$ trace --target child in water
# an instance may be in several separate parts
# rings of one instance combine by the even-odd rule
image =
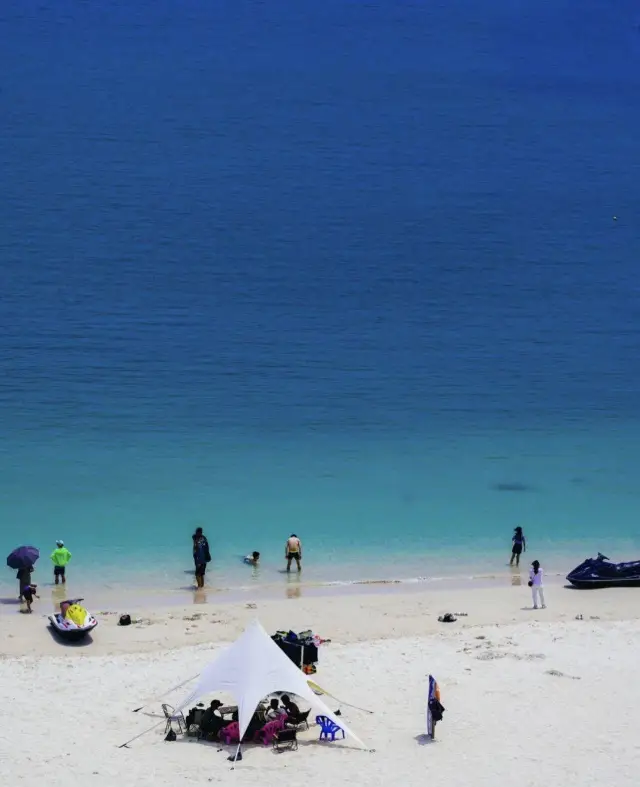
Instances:
[[[253,566],[257,566],[259,562],[260,556],[260,552],[254,550],[251,554],[244,557],[244,561],[245,563]]]

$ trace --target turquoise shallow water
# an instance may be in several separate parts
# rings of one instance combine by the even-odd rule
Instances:
[[[31,445],[26,466],[19,447],[4,453],[0,473],[14,491],[14,500],[2,502],[2,518],[11,524],[2,535],[4,545],[33,542],[47,554],[56,537],[64,538],[75,556],[69,570],[75,587],[137,585],[179,592],[190,586],[190,533],[199,522],[208,534],[214,559],[209,571],[209,584],[222,588],[281,583],[283,542],[292,530],[302,537],[305,548],[303,582],[322,583],[371,579],[465,577],[505,572],[512,527],[521,523],[529,539],[529,557],[541,559],[549,570],[565,570],[599,549],[618,559],[632,558],[640,552],[640,535],[636,524],[640,508],[640,495],[636,486],[638,429],[610,422],[598,432],[575,428],[567,432],[524,431],[415,436],[309,438],[301,444],[293,440],[252,443],[237,438],[183,441],[147,438],[127,445],[114,439],[110,445],[47,442],[36,455]],[[240,557],[255,548],[263,553],[259,574],[241,564]],[[50,582],[47,556],[39,564],[38,575]],[[14,583],[9,570],[4,580]]]
[[[640,334],[638,129],[640,125],[640,42],[637,5],[496,0],[422,3],[374,3],[139,0],[134,7],[104,2],[4,0],[0,20],[3,121],[0,142],[0,551],[30,540],[44,551],[37,575],[48,580],[47,553],[63,537],[75,556],[70,571],[75,591],[90,595],[91,586],[159,588],[180,594],[189,583],[190,533],[200,523],[208,533],[214,556],[209,579],[217,587],[280,583],[284,539],[295,530],[306,544],[304,582],[345,582],[366,578],[466,576],[504,570],[514,524],[524,526],[534,556],[561,572],[599,549],[621,559],[639,557]],[[251,577],[239,556],[256,548],[265,555],[259,578]],[[3,594],[13,595],[13,574],[0,573]]]

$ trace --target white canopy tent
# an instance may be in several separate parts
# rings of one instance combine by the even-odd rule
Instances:
[[[216,692],[227,692],[233,696],[238,705],[238,717],[241,740],[261,699],[275,692],[289,693],[307,701],[313,708],[333,721],[360,745],[365,746],[356,735],[350,731],[341,718],[335,716],[310,688],[305,676],[272,640],[256,619],[245,631],[236,642],[227,648],[211,663],[202,672],[194,688],[176,708],[176,713],[183,711],[190,705],[206,695]]]

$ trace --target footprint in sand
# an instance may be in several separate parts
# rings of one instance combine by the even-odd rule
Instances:
[[[558,670],[553,669],[545,671],[545,674],[556,677],[562,677],[567,678],[573,680],[579,680],[582,678],[579,676],[574,676],[568,675]]]
[[[496,660],[505,658],[507,654],[491,651],[481,654],[476,657],[477,660],[484,661]]]

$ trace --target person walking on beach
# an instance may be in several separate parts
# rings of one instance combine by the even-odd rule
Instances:
[[[510,565],[513,565],[515,560],[515,565],[519,567],[520,555],[524,552],[526,552],[526,540],[523,533],[522,527],[519,526],[514,529],[514,534],[512,540],[512,553],[510,561]]]
[[[534,560],[531,565],[530,576],[528,584],[532,591],[533,609],[546,608],[543,583],[543,571],[538,560]]]
[[[22,592],[24,599],[26,603],[26,613],[32,613],[32,603],[34,598],[40,598],[37,594],[37,585],[33,584],[29,584],[24,588]]]
[[[51,555],[51,559],[54,565],[54,579],[55,585],[58,585],[60,581],[64,584],[66,583],[66,567],[71,559],[71,553],[64,545],[63,540],[58,540],[56,543],[56,548]]]
[[[297,565],[297,570],[301,572],[302,545],[300,540],[296,534],[291,534],[286,543],[285,548],[285,556],[287,563],[286,571],[290,572],[292,560],[295,560]]]
[[[31,605],[34,597],[38,597],[36,591],[38,587],[31,582],[32,574],[34,570],[33,566],[26,566],[18,570],[17,575],[20,587],[20,593],[19,597],[20,601],[25,600],[27,606],[26,613],[32,613]]]
[[[206,564],[211,561],[211,557],[208,540],[204,535],[202,527],[198,527],[192,537],[193,541],[193,554],[195,569],[196,587],[200,588],[204,587],[204,581],[206,569]]]

